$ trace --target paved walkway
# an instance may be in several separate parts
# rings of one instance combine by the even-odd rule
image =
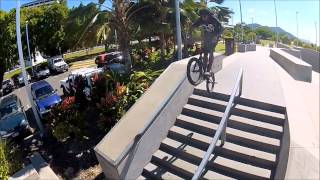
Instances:
[[[230,94],[235,82],[240,69],[243,68],[243,97],[256,100],[284,106],[285,103],[280,80],[274,67],[272,60],[267,53],[267,49],[258,47],[257,51],[253,52],[241,53],[237,53],[224,59],[223,62],[223,69],[216,74],[216,79],[217,83],[214,91]],[[205,83],[203,83],[198,86],[205,89]]]
[[[244,69],[243,95],[244,97],[274,104],[286,106],[287,110],[290,130],[290,148],[289,159],[287,168],[286,179],[319,179],[319,73],[313,71],[313,79],[311,83],[294,80],[291,76],[269,57],[269,48],[258,46],[256,52],[237,53],[224,59],[223,64],[223,69],[216,74],[217,83],[215,87],[215,91],[230,94],[240,68]],[[205,84],[203,83],[198,86],[205,89]]]

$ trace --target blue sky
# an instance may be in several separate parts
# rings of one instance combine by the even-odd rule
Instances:
[[[320,18],[319,9],[320,4],[319,0],[276,0],[276,3],[278,15],[278,26],[291,33],[296,36],[297,34],[297,29],[296,12],[298,12],[298,36],[303,39],[308,40],[315,43],[316,39],[316,32],[315,23],[317,24],[318,38],[318,45],[320,40],[319,31],[319,16]],[[252,22],[252,17],[254,23],[270,26],[275,26],[275,21],[274,0],[241,0],[242,8],[242,15],[243,21],[248,24]],[[220,6],[225,6],[231,8],[235,13],[233,16],[233,24],[240,22],[240,15],[239,0],[227,0]],[[16,0],[0,0],[0,8],[6,11],[16,7]],[[91,2],[96,2],[99,0],[67,0],[69,8],[77,6],[82,2],[83,4],[87,4]],[[31,1],[32,0],[21,0],[21,4]],[[209,6],[216,5],[215,3],[209,3]],[[230,23],[232,23],[232,19]]]

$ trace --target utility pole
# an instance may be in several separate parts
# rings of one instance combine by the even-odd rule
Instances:
[[[175,0],[175,4],[176,16],[176,28],[177,44],[178,60],[181,60],[182,58],[182,46],[181,31],[180,14],[180,10],[179,5],[180,1],[179,0]]]
[[[23,57],[22,44],[21,40],[20,21],[20,0],[17,0],[16,17],[16,30],[17,44],[18,50],[19,60],[21,67],[22,74],[24,79],[25,87],[28,98],[28,103],[30,104],[35,118],[40,131],[40,135],[42,138],[43,132],[43,127],[39,117],[35,108],[33,104],[30,90],[30,86],[28,83],[27,72],[26,74],[25,63]]]
[[[277,19],[277,13],[276,4],[275,0],[274,1],[275,14],[276,20],[276,42],[275,44],[276,48],[279,40],[278,26]]]
[[[244,37],[243,27],[242,14],[241,0],[239,0],[240,11],[241,21],[241,42],[243,42],[243,35]]]
[[[298,44],[299,40],[298,31],[298,13],[300,12],[296,11],[296,16],[297,30],[297,48],[299,45]]]

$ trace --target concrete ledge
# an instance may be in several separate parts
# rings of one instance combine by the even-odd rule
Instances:
[[[274,60],[284,69],[291,75],[294,79],[302,81],[311,82],[312,78],[312,66],[306,63],[300,59],[289,54],[281,50],[282,49],[272,48],[274,49],[270,49],[270,57]]]
[[[36,180],[40,179],[40,177],[36,170],[32,165],[31,163],[30,165],[29,165],[17,172],[11,177],[9,177],[9,180]]]

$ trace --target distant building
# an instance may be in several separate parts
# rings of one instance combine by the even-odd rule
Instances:
[[[37,0],[30,2],[22,5],[22,7],[30,7],[28,8],[32,7],[36,7],[44,5],[48,5],[56,2],[59,3],[60,3],[60,0]]]

